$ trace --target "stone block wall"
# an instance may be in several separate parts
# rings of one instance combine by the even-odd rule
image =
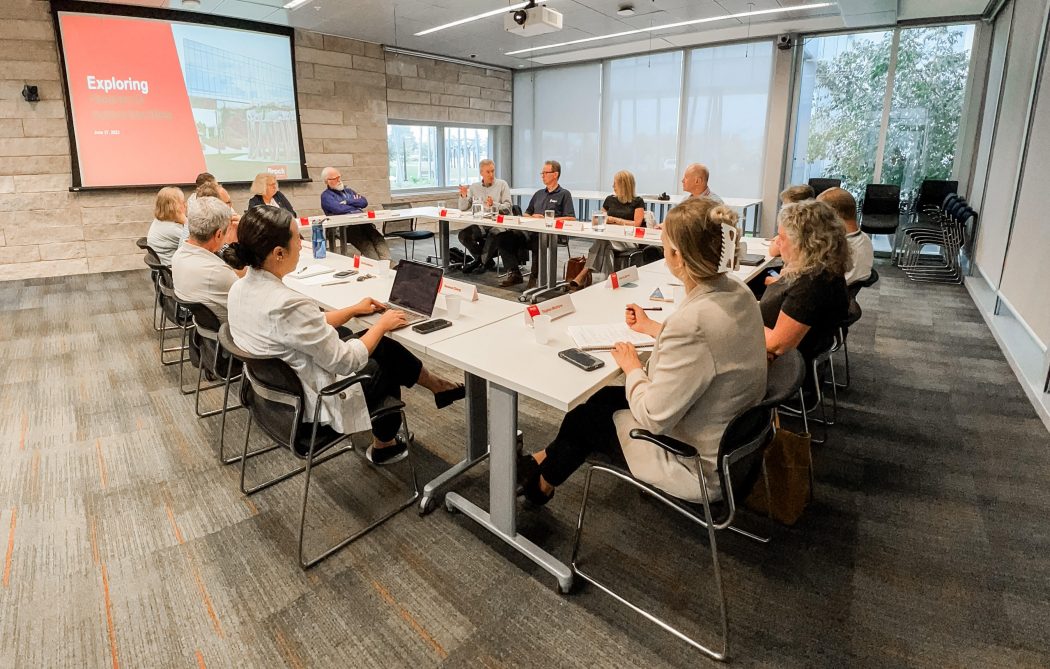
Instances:
[[[3,0],[0,4],[0,280],[143,268],[141,252],[133,242],[146,234],[151,219],[154,191],[134,189],[71,193],[71,160],[57,47],[47,0]],[[311,183],[286,185],[282,189],[302,216],[320,213],[321,169],[328,164],[340,169],[345,181],[378,205],[392,201],[387,171],[386,119],[509,125],[511,121],[511,73],[383,52],[381,45],[312,32],[296,31],[296,65],[302,134]],[[38,85],[41,101],[27,104],[20,95],[25,81]],[[236,208],[243,210],[250,195],[245,187],[229,188]],[[450,194],[395,199],[419,202],[447,198]]]

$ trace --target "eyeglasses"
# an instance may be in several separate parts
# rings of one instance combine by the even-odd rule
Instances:
[[[555,171],[551,170],[547,171],[541,171],[541,176],[543,175],[556,173]]]
[[[340,176],[336,175],[338,176],[333,176],[326,179],[326,181],[339,181],[341,178],[341,176]]]

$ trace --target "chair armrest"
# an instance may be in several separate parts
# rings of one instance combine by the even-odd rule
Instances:
[[[371,378],[370,374],[355,374],[339,381],[333,383],[321,389],[317,394],[322,397],[335,395],[345,390],[351,386],[362,382]]]
[[[698,456],[697,450],[692,446],[671,437],[664,435],[654,435],[648,430],[639,428],[635,428],[630,431],[631,438],[647,441],[656,445],[673,454],[681,457],[694,458]]]

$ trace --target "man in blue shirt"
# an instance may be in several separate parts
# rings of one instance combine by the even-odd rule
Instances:
[[[553,209],[556,218],[575,218],[573,200],[570,192],[559,185],[561,167],[558,161],[550,160],[545,162],[540,175],[545,187],[535,193],[523,215],[535,218],[544,218],[545,211]],[[533,255],[528,289],[535,287],[537,277],[538,259],[538,237],[535,233],[530,236],[518,231],[508,231],[497,238],[501,259],[509,272],[506,278],[499,284],[502,288],[521,284],[524,280],[519,268],[524,263],[530,247]]]
[[[321,173],[327,187],[321,195],[321,206],[326,216],[362,213],[368,205],[367,198],[344,186],[341,180],[341,174],[335,167],[325,167]],[[370,222],[345,226],[347,241],[355,247],[363,256],[374,259],[390,260],[390,253],[386,241],[376,228]]]

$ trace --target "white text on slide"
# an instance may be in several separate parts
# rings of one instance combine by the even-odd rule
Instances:
[[[89,90],[96,90],[108,93],[111,91],[138,91],[147,96],[149,92],[149,82],[144,80],[135,80],[130,78],[124,79],[119,79],[112,77],[106,79],[88,75],[87,78],[87,86]]]

